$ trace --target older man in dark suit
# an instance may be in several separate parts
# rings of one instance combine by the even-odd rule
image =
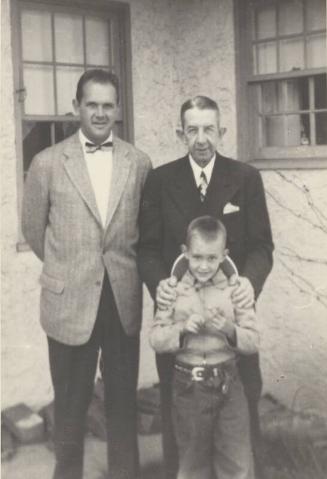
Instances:
[[[118,79],[114,74],[101,70],[89,70],[83,74],[78,83],[74,106],[82,127],[76,134],[56,145],[43,151],[34,158],[26,180],[23,213],[23,229],[25,237],[34,252],[43,263],[41,301],[41,323],[48,337],[50,367],[55,396],[55,441],[56,463],[54,479],[81,479],[83,474],[83,454],[86,413],[91,399],[99,349],[102,353],[108,438],[108,458],[110,479],[135,479],[138,474],[138,455],[136,429],[136,394],[142,302],[142,289],[136,262],[137,246],[139,235],[138,219],[141,194],[146,177],[151,167],[150,159],[143,153],[115,136],[112,131],[119,109],[119,96]]]
[[[249,165],[222,156],[216,151],[223,133],[220,127],[219,109],[217,103],[207,97],[197,96],[183,104],[181,111],[182,130],[180,135],[188,149],[188,155],[154,170],[149,174],[145,187],[141,211],[141,234],[139,256],[139,267],[141,275],[153,297],[161,308],[167,306],[174,293],[168,278],[174,261],[180,252],[180,245],[184,243],[187,226],[194,218],[204,215],[211,215],[221,220],[227,229],[229,255],[235,263],[240,273],[240,281],[234,292],[234,299],[241,305],[246,305],[251,299],[251,294],[257,298],[271,269],[273,245],[270,225],[262,181],[259,172]],[[157,365],[160,381],[161,389],[163,424],[163,445],[167,479],[175,478],[177,465],[176,449],[171,421],[171,384],[173,372],[173,359],[169,354],[157,355]],[[256,454],[259,437],[258,403],[262,388],[262,383],[257,355],[242,358],[239,364],[241,376],[248,401],[250,413],[253,446]]]

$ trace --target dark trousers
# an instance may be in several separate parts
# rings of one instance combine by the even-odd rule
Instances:
[[[56,463],[53,479],[81,479],[83,475],[83,461],[85,428],[87,412],[92,396],[99,349],[102,353],[105,406],[107,425],[107,443],[109,474],[109,479],[135,479],[138,474],[138,455],[136,417],[136,394],[139,358],[139,336],[129,338],[123,330],[107,275],[105,275],[97,317],[93,332],[88,342],[80,346],[73,346],[62,344],[48,337],[50,366],[54,391],[55,427],[54,436]]]
[[[168,354],[158,354],[156,357],[157,367],[160,383],[162,426],[162,439],[164,462],[164,467],[165,479],[176,479],[178,468],[178,460],[176,440],[173,428],[172,417],[172,385],[174,369],[174,355]],[[238,364],[240,377],[243,384],[245,394],[249,407],[251,440],[255,463],[255,470],[258,479],[262,478],[261,449],[262,445],[258,409],[258,405],[262,389],[262,380],[259,365],[259,359],[258,355],[252,355],[250,356],[242,356]]]

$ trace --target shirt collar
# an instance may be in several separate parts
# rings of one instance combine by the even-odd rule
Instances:
[[[228,283],[228,281],[225,275],[221,269],[218,269],[217,274],[216,272],[215,276],[205,283],[199,283],[189,270],[185,273],[181,280],[182,283],[188,286],[192,286],[196,289],[201,289],[210,286],[215,286],[220,289],[225,289]]]
[[[203,168],[200,167],[195,161],[192,157],[190,153],[189,155],[189,159],[192,170],[194,175],[195,181],[197,185],[198,186],[200,182],[200,175],[203,170],[205,174],[207,179],[208,184],[210,182],[215,162],[216,154],[214,154],[214,155],[207,165]]]
[[[84,134],[80,128],[78,132],[79,138],[80,141],[83,149],[85,155],[85,143],[87,142],[91,142]],[[112,130],[109,135],[101,144],[105,143],[109,141],[113,142],[113,135]]]

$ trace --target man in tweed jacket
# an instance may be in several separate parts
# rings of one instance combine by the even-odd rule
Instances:
[[[42,288],[40,309],[41,323],[48,337],[50,367],[55,396],[55,441],[56,463],[53,479],[81,479],[83,475],[83,450],[86,415],[92,394],[99,348],[102,352],[108,437],[108,458],[110,479],[133,479],[137,478],[138,458],[136,427],[136,398],[142,301],[141,284],[136,265],[136,249],[138,241],[138,217],[141,192],[152,163],[145,154],[115,136],[112,131],[118,113],[119,93],[117,76],[102,70],[89,70],[83,74],[78,83],[74,106],[82,127],[77,133],[60,143],[44,150],[33,159],[26,181],[23,209],[23,230],[26,240],[44,265],[40,280]]]

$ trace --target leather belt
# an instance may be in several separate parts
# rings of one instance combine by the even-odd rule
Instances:
[[[214,365],[188,365],[188,364],[176,361],[174,368],[178,371],[185,374],[190,375],[192,380],[197,382],[207,380],[211,378],[218,378],[224,381],[227,372],[232,364],[235,364],[234,361],[228,361]]]

